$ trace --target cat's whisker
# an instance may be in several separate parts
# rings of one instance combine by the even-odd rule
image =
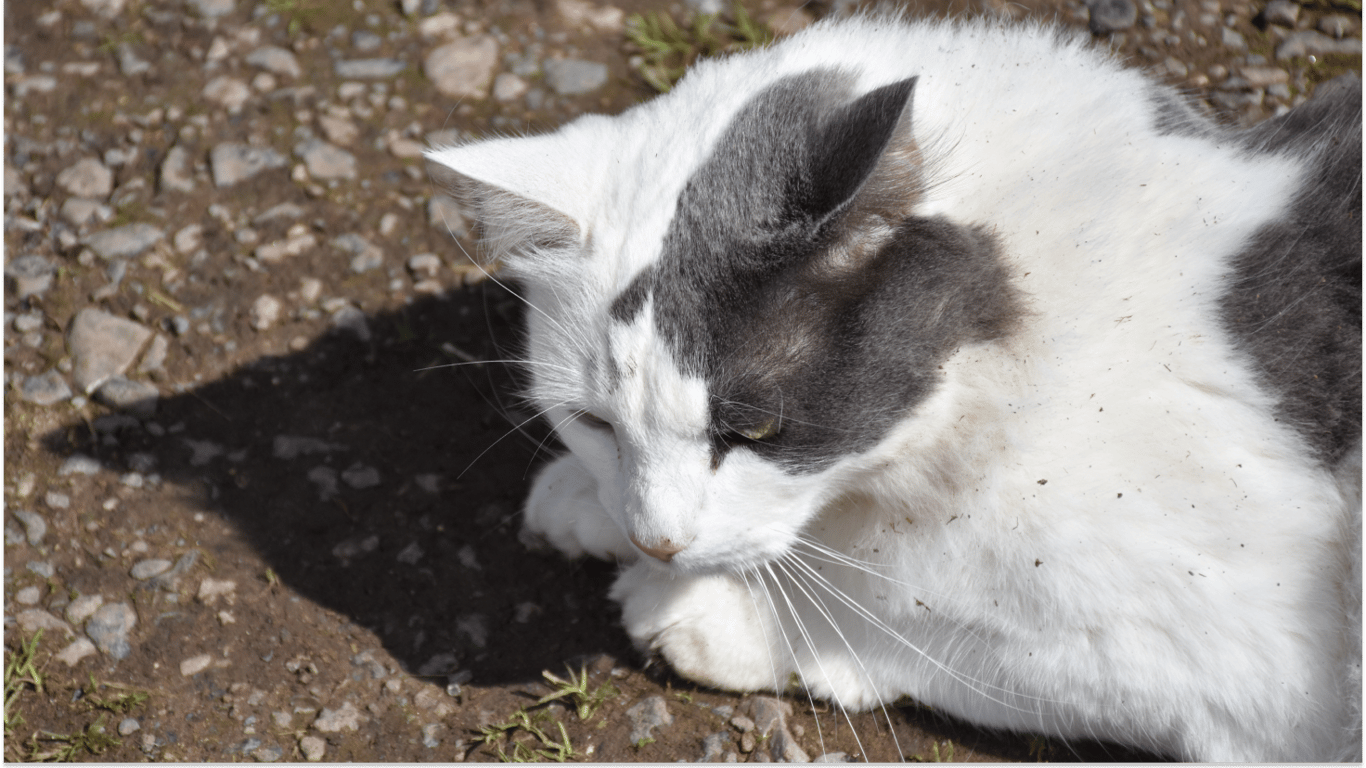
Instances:
[[[784,622],[778,612],[778,606],[761,571],[756,568],[754,572],[757,580],[764,592],[766,601],[775,624],[793,662],[799,679],[805,680],[806,676],[801,667],[801,662],[784,627]],[[803,684],[803,691],[806,695],[814,717],[816,709],[814,697],[808,687]],[[815,716],[818,739],[824,751],[824,739],[819,717]],[[787,685],[781,685],[775,680],[774,692],[779,697],[785,695]],[[800,630],[800,618],[791,612],[790,602],[788,602],[789,612]],[[786,598],[779,583],[774,579],[773,589],[776,590]],[[771,579],[774,575],[766,563],[765,567]]]
[[[457,475],[456,480],[460,479],[467,472],[486,454],[502,441],[512,434],[517,433],[526,434],[520,429],[525,425],[539,418],[554,408],[567,404],[567,402],[560,402],[534,414],[513,427],[488,446],[482,451]]]
[[[575,373],[572,369],[564,366],[542,361],[536,361],[524,359],[510,358],[506,359],[474,360],[441,364],[414,369],[413,373],[448,368],[454,368],[470,366],[501,364],[512,365],[539,366],[561,370],[570,374]]]

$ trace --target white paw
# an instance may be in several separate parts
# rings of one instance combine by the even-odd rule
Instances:
[[[566,454],[548,465],[537,475],[525,507],[524,524],[520,540],[529,547],[547,543],[571,558],[587,554],[606,560],[633,561],[639,553],[607,514],[599,501],[595,479],[572,454]]]
[[[680,675],[709,686],[735,691],[783,690],[793,668],[785,651],[775,652],[783,644],[761,597],[752,597],[744,582],[728,574],[685,575],[666,572],[643,560],[624,570],[612,588],[611,597],[622,605],[624,627],[641,650],[657,650]]]

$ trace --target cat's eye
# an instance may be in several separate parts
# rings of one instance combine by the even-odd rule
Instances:
[[[614,429],[611,423],[597,416],[586,410],[582,410],[577,413],[576,417],[578,421],[597,430],[613,433]]]
[[[772,437],[777,434],[779,425],[776,418],[770,418],[758,426],[752,428],[740,430],[739,433],[742,437],[752,441],[761,441]]]

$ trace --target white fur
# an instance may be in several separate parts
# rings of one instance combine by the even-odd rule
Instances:
[[[794,671],[815,694],[863,709],[905,694],[978,723],[1072,737],[1098,737],[1199,761],[1360,759],[1360,450],[1335,469],[1317,464],[1295,433],[1270,416],[1272,400],[1218,322],[1216,308],[1231,258],[1258,225],[1284,211],[1304,167],[1297,157],[1250,156],[1212,140],[1154,133],[1143,76],[1046,27],[922,24],[869,18],[816,26],[768,50],[701,63],[670,93],[614,119],[584,118],[546,137],[501,140],[431,152],[432,160],[562,213],[580,228],[579,248],[554,252],[508,247],[508,266],[529,302],[533,394],[571,451],[540,474],[527,507],[527,527],[567,552],[630,560],[613,589],[633,639],[662,653],[682,673],[720,688],[782,690]],[[705,384],[678,372],[646,309],[625,328],[607,318],[607,306],[658,253],[682,186],[745,101],[777,78],[823,66],[855,71],[861,92],[917,74],[913,132],[932,160],[931,190],[917,212],[994,226],[1029,311],[1024,327],[1006,342],[962,348],[944,365],[938,390],[877,447],[812,475],[790,476],[746,450],[735,450],[714,474],[707,464]],[[624,535],[688,544],[668,565],[638,555]],[[575,419],[582,408],[615,424],[615,437]],[[600,363],[609,356],[626,373],[615,391]]]

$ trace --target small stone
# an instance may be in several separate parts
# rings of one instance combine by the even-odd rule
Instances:
[[[357,234],[349,233],[338,236],[331,241],[331,245],[337,249],[353,255],[350,266],[354,273],[359,274],[382,266],[384,261],[384,251],[366,239]]]
[[[25,527],[26,537],[27,542],[33,546],[39,546],[47,533],[48,527],[44,518],[40,515],[31,511],[17,510],[13,513]]]
[[[466,238],[470,235],[469,225],[466,220],[462,209],[457,201],[448,195],[435,194],[428,203],[428,222],[430,226],[437,228],[447,233],[452,237],[458,239]]]
[[[496,77],[493,84],[493,97],[500,102],[510,102],[518,99],[525,95],[530,86],[524,79],[511,72],[503,72]]]
[[[295,152],[304,163],[310,176],[320,180],[332,180],[355,179],[357,175],[357,162],[355,156],[339,147],[319,139],[313,139],[295,147]]]
[[[195,185],[192,169],[192,159],[188,150],[181,146],[175,145],[168,151],[160,170],[160,188],[165,191],[178,192],[192,192]]]
[[[340,145],[353,145],[359,137],[359,129],[352,120],[330,115],[319,116],[319,125],[328,141]]]
[[[572,26],[589,29],[610,34],[619,34],[623,31],[625,15],[622,9],[608,5],[599,6],[585,0],[557,0],[556,7],[561,16]]]
[[[844,752],[831,752],[820,755],[810,762],[817,763],[843,763],[850,762],[848,754]]]
[[[1265,22],[1293,28],[1296,24],[1300,9],[1298,4],[1289,0],[1270,0],[1262,11]]]
[[[41,598],[41,588],[34,586],[30,586],[19,590],[15,596],[15,601],[22,605],[33,605],[39,602]]]
[[[71,326],[69,344],[74,362],[73,379],[77,388],[85,394],[90,394],[111,377],[122,374],[128,369],[152,334],[151,330],[131,321],[116,317],[100,310],[87,307],[78,313]]]
[[[248,64],[263,69],[275,74],[297,79],[302,76],[303,72],[294,54],[287,49],[276,46],[267,45],[257,48],[247,55],[244,60]]]
[[[545,80],[557,94],[564,96],[580,95],[593,92],[607,84],[609,72],[607,66],[601,63],[574,59],[551,59],[544,62]]]
[[[211,665],[212,661],[212,656],[208,654],[202,654],[188,658],[182,661],[179,666],[180,672],[184,677],[190,677],[203,671]]]
[[[348,560],[374,551],[379,546],[379,537],[375,535],[362,538],[354,538],[343,541],[334,547],[332,551],[333,555],[343,560]]]
[[[4,271],[11,290],[19,300],[32,295],[41,295],[50,289],[57,268],[50,261],[38,254],[27,254],[15,258],[7,263]]]
[[[130,575],[135,579],[144,581],[163,573],[170,569],[172,565],[172,561],[161,559],[147,559],[137,563],[131,568]]]
[[[113,174],[103,163],[93,158],[84,158],[59,173],[56,178],[56,184],[74,197],[100,199],[108,197],[113,187]]]
[[[119,375],[110,378],[95,391],[95,400],[112,408],[127,412],[140,418],[150,418],[155,415],[160,394],[154,385],[144,382],[131,380]]]
[[[62,205],[59,212],[61,218],[75,227],[81,228],[93,223],[101,223],[113,217],[113,210],[108,206],[97,200],[73,197],[67,199]]]
[[[481,99],[487,97],[489,85],[498,62],[498,43],[493,37],[485,35],[459,39],[433,49],[424,60],[424,72],[441,94],[454,98],[470,98]]]
[[[187,0],[187,4],[193,7],[201,18],[208,19],[216,19],[231,14],[236,6],[236,0]]]
[[[334,63],[334,69],[338,77],[349,79],[388,79],[396,77],[406,68],[406,63],[400,59],[382,58],[369,58],[371,59],[339,60]]]
[[[307,479],[318,486],[321,497],[325,500],[336,495],[339,491],[337,473],[335,469],[325,466],[316,466],[307,473]]]
[[[1224,27],[1221,31],[1221,42],[1224,47],[1237,51],[1242,51],[1247,50],[1247,44],[1246,40],[1242,34],[1230,28]]]
[[[118,733],[122,736],[128,736],[138,731],[141,727],[139,723],[135,718],[130,717],[121,720],[118,726]]]
[[[1168,73],[1176,77],[1186,77],[1189,71],[1187,66],[1177,58],[1173,57],[1168,57],[1164,62],[1163,66]]]
[[[209,441],[200,441],[183,437],[182,442],[191,449],[192,454],[189,462],[191,466],[203,466],[208,464],[212,459],[224,454],[225,450],[222,446]]]
[[[203,89],[202,94],[207,100],[225,108],[232,114],[238,114],[252,94],[250,87],[245,81],[229,76],[219,76],[210,80]]]
[[[164,371],[164,365],[169,352],[169,342],[165,336],[159,333],[154,336],[137,369],[139,373],[149,373],[157,371]]]
[[[250,323],[253,329],[260,331],[266,330],[273,326],[279,319],[283,306],[280,300],[269,294],[263,294],[254,302],[250,312]]]
[[[407,263],[408,269],[416,276],[431,278],[436,276],[442,265],[440,258],[435,253],[422,253],[410,257]]]
[[[456,633],[465,635],[475,647],[480,648],[487,647],[489,630],[486,617],[480,614],[471,614],[464,616],[457,617],[455,624]]]
[[[731,725],[741,732],[746,733],[754,730],[756,726],[753,720],[742,715],[736,715],[730,719]]]
[[[1335,54],[1360,55],[1362,48],[1362,40],[1354,38],[1336,40],[1319,32],[1308,30],[1300,30],[1289,35],[1277,46],[1275,54],[1277,60],[1282,60],[1313,55],[1320,56]]]
[[[104,600],[101,594],[82,595],[73,600],[67,607],[65,613],[65,618],[74,625],[81,624],[103,605]]]
[[[654,739],[653,733],[656,728],[673,724],[674,717],[668,710],[664,697],[656,695],[644,699],[627,710],[626,714],[632,726],[632,730],[629,739],[630,743],[635,744],[647,739]]]
[[[380,483],[380,471],[371,466],[366,466],[358,462],[342,471],[342,481],[356,489],[373,488]]]
[[[44,500],[47,505],[55,509],[66,509],[70,507],[70,497],[66,494],[54,491],[49,491],[44,495]],[[28,567],[32,570],[36,563],[30,563]],[[51,575],[50,573],[45,575]]]
[[[90,475],[95,475],[101,470],[102,466],[98,460],[82,454],[74,454],[65,460],[58,470],[58,476],[68,476],[73,474]]]
[[[309,735],[301,738],[299,744],[301,751],[308,762],[320,762],[325,755],[326,749],[326,741],[321,737]]]
[[[1318,23],[1318,29],[1325,34],[1336,39],[1342,39],[1353,33],[1354,27],[1352,19],[1348,16],[1340,14],[1331,14],[1321,17]]]
[[[440,745],[438,736],[444,728],[441,724],[433,723],[423,725],[421,730],[423,745],[429,749],[433,749]]]
[[[42,374],[26,377],[20,387],[19,395],[24,401],[43,406],[50,406],[71,399],[73,392],[57,369],[52,369]]]
[[[236,582],[232,580],[221,580],[206,576],[201,582],[197,592],[197,600],[206,605],[214,605],[221,596],[231,606],[235,601]]]
[[[1121,31],[1133,27],[1137,20],[1137,7],[1132,0],[1087,0],[1086,4],[1090,13],[1090,28],[1093,34],[1104,34]]]
[[[82,243],[89,247],[98,255],[106,260],[130,258],[138,256],[166,237],[164,231],[152,225],[143,223],[135,223],[93,234],[85,238]]]
[[[1275,84],[1289,82],[1289,73],[1277,67],[1247,66],[1240,69],[1241,76],[1248,82],[1251,87],[1263,88]]]
[[[81,0],[81,5],[92,12],[107,19],[112,19],[122,13],[126,4],[126,0]]]
[[[252,757],[259,762],[274,762],[280,759],[283,755],[283,751],[280,747],[273,745],[266,745],[251,751]]]
[[[15,620],[26,633],[32,634],[39,629],[61,631],[71,635],[75,634],[68,624],[45,610],[35,608],[22,611],[15,615]]]
[[[336,733],[344,730],[357,731],[365,718],[352,702],[346,701],[337,709],[324,708],[318,715],[312,725],[316,730],[326,733]]]
[[[332,313],[331,321],[334,328],[352,333],[362,342],[367,342],[373,337],[365,316],[363,312],[354,306],[346,305]]]
[[[396,558],[398,562],[411,565],[415,565],[423,556],[423,551],[417,542],[412,542],[399,552]]]
[[[288,166],[288,159],[277,151],[267,147],[259,147],[243,144],[226,142],[215,146],[210,153],[210,163],[215,185],[220,188],[227,187],[252,177],[266,170],[282,168]]]
[[[731,743],[731,736],[729,732],[722,731],[706,736],[703,741],[704,754],[699,762],[718,762],[722,761],[724,753]]]
[[[116,50],[116,57],[122,74],[126,77],[135,77],[149,71],[152,65],[138,56],[130,43],[120,43]]]
[[[100,651],[117,659],[125,658],[132,652],[128,636],[136,621],[136,613],[128,603],[105,604],[95,611],[86,625],[86,633]]]
[[[97,653],[96,647],[88,638],[78,637],[61,651],[54,656],[69,667],[73,667],[86,657]]]

